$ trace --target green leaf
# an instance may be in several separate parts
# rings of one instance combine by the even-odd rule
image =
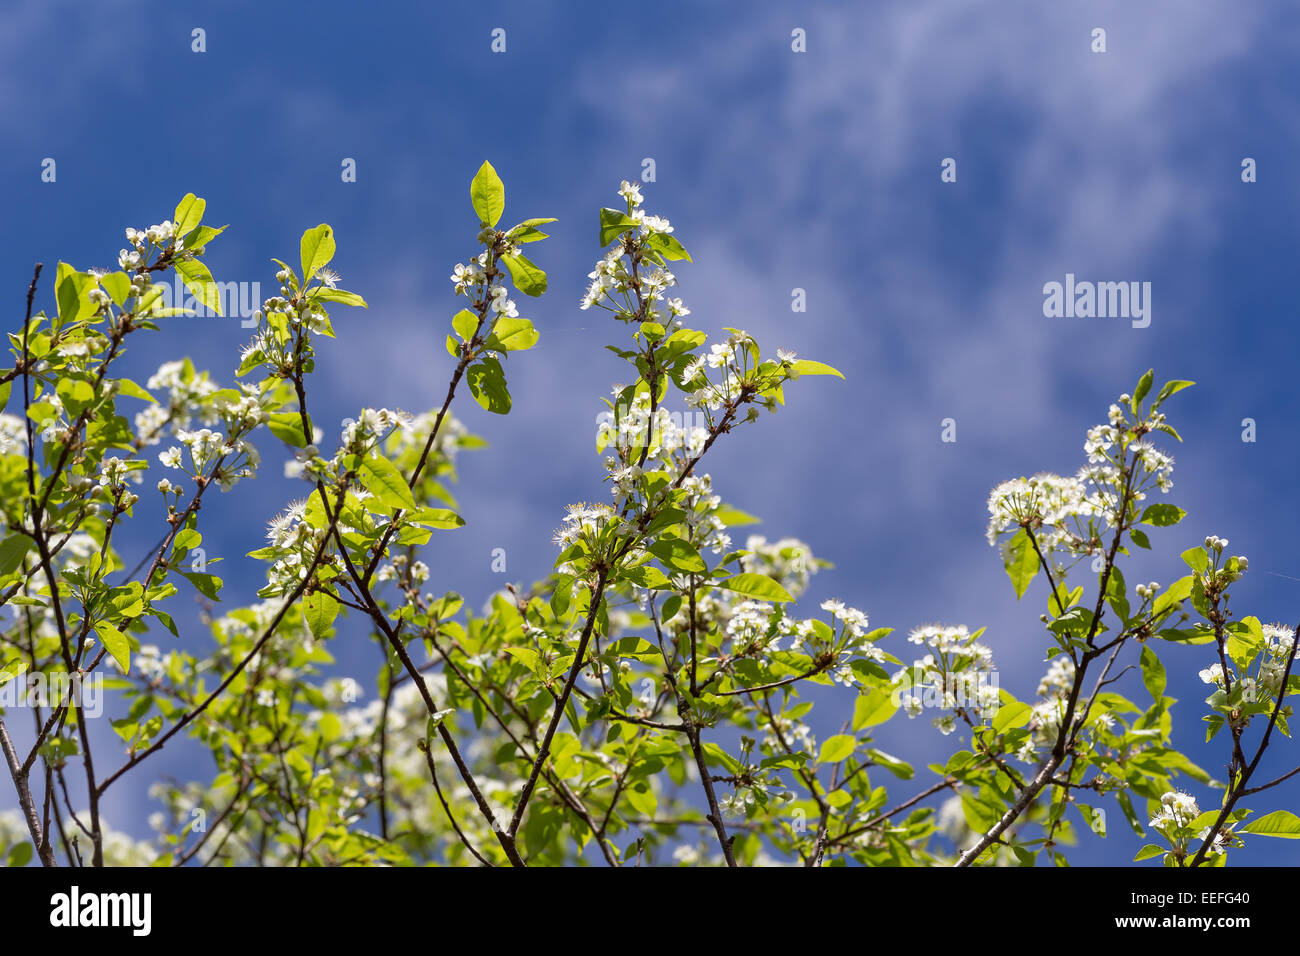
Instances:
[[[1139,416],[1139,411],[1140,403],[1150,391],[1153,382],[1154,374],[1154,369],[1149,369],[1140,379],[1131,398],[1130,406],[1132,411],[1135,416]]]
[[[848,734],[839,734],[828,738],[824,741],[820,749],[818,760],[820,764],[836,763],[845,759],[853,753],[857,745],[856,737]]]
[[[56,387],[56,393],[73,414],[77,414],[94,399],[94,390],[90,383],[79,379],[67,378],[61,378]]]
[[[188,259],[175,262],[175,270],[182,278],[187,288],[204,307],[218,315],[222,315],[219,291],[207,266],[199,259]]]
[[[503,184],[491,163],[485,161],[472,180],[470,191],[472,205],[481,222],[486,226],[495,227],[499,221],[504,210],[505,201]]]
[[[325,286],[319,286],[311,293],[311,298],[316,301],[331,302],[354,307],[368,308],[367,302],[357,293]]]
[[[125,673],[129,672],[130,658],[130,641],[122,632],[112,625],[106,622],[99,622],[94,628],[106,648]]]
[[[8,576],[18,570],[32,545],[32,540],[25,535],[13,534],[0,541],[0,577]]]
[[[469,342],[473,337],[478,326],[479,318],[475,313],[467,309],[462,309],[452,317],[453,330],[460,336],[462,341]]]
[[[1204,547],[1198,546],[1184,551],[1181,556],[1187,565],[1195,571],[1199,573],[1207,572],[1209,565],[1208,555]]]
[[[118,394],[138,399],[157,404],[157,399],[146,390],[131,379],[124,378],[116,380],[117,390]]]
[[[657,801],[655,795],[648,784],[643,783],[626,791],[625,796],[631,806],[640,814],[648,818],[653,818],[657,810]]]
[[[714,586],[739,593],[757,600],[781,603],[791,602],[795,599],[777,582],[767,575],[746,572],[733,575],[725,579],[713,582]]]
[[[365,459],[360,466],[359,473],[364,486],[386,506],[392,509],[413,510],[417,508],[417,504],[407,483],[395,466],[384,457],[380,456]]]
[[[1239,622],[1231,622],[1226,625],[1227,634],[1226,647],[1228,655],[1243,671],[1261,650],[1262,651],[1266,643],[1259,620],[1253,616],[1246,616]]]
[[[608,208],[601,208],[599,215],[600,222],[599,243],[602,247],[609,245],[616,238],[625,232],[634,229],[639,228],[637,222],[621,211]]]
[[[1241,832],[1291,839],[1300,839],[1300,817],[1286,810],[1278,810],[1265,815],[1240,828]]]
[[[1032,542],[1023,527],[1009,541],[1004,554],[1004,567],[1012,583],[1018,599],[1022,598],[1040,568],[1040,563]]]
[[[1167,398],[1180,391],[1195,384],[1194,382],[1185,380],[1170,380],[1163,385],[1153,403],[1153,410],[1159,407]]]
[[[1157,654],[1148,646],[1143,645],[1140,657],[1143,683],[1151,695],[1154,701],[1159,702],[1163,696],[1167,682],[1166,671]]]
[[[100,284],[109,295],[117,306],[121,307],[131,293],[131,284],[130,279],[124,272],[119,271],[106,274],[99,279]]]
[[[705,573],[707,566],[693,545],[683,539],[675,538],[662,538],[646,546],[647,550],[669,568],[686,573]]]
[[[12,846],[8,852],[7,861],[7,866],[13,868],[18,868],[26,866],[33,857],[33,851],[31,843],[24,840]]]
[[[224,232],[227,226],[215,227],[200,225],[186,241],[185,246],[186,250],[195,250],[200,249],[217,236]]]
[[[423,508],[410,512],[406,517],[412,522],[420,525],[438,530],[452,529],[464,526],[465,522],[463,518],[453,511],[447,509],[431,508]]]
[[[1186,510],[1171,504],[1151,504],[1143,512],[1140,520],[1145,523],[1161,527],[1177,524],[1186,514]]]
[[[77,271],[67,263],[60,262],[57,269],[56,292],[60,318],[66,322],[77,321],[95,314],[96,306],[88,299],[88,293],[98,285],[94,277]]]
[[[868,688],[856,699],[852,727],[857,730],[887,722],[898,711],[899,707],[891,693],[875,688]]]
[[[1127,792],[1122,790],[1117,792],[1116,799],[1120,806],[1126,818],[1135,834],[1140,837],[1144,835],[1145,831],[1134,809],[1131,798]]]
[[[1140,849],[1133,859],[1133,863],[1148,860],[1162,855],[1167,851],[1158,845],[1148,844]]]
[[[531,648],[517,647],[506,647],[504,651],[520,662],[531,671],[537,672],[540,660],[540,654]]]
[[[884,751],[877,748],[872,748],[866,751],[865,756],[878,765],[888,770],[900,779],[909,780],[914,776],[914,769],[909,763]]]
[[[304,432],[300,412],[274,413],[269,415],[267,425],[272,434],[292,447],[306,447],[309,443],[308,437]]]
[[[716,743],[704,742],[702,748],[707,762],[721,765],[730,773],[734,774],[739,772],[743,769],[740,763]]]
[[[1106,816],[1103,810],[1081,803],[1075,803],[1090,829],[1104,839],[1107,834]]]
[[[1131,614],[1131,610],[1127,596],[1126,584],[1121,569],[1116,565],[1112,565],[1106,584],[1105,592],[1107,601],[1114,610],[1121,622],[1127,621]]]
[[[310,631],[314,637],[321,638],[325,636],[339,613],[341,606],[334,597],[323,591],[315,591],[305,596],[303,603],[303,615]]]
[[[511,408],[511,400],[503,370],[498,360],[490,357],[485,357],[477,364],[470,367],[466,376],[470,389],[476,400],[485,410],[497,414],[508,414]]]
[[[1001,706],[992,720],[992,728],[995,733],[1000,734],[1008,730],[1027,726],[1032,716],[1032,707],[1022,702],[1017,701]]]
[[[535,227],[557,221],[555,218],[532,218],[520,223],[508,230],[507,234],[514,242],[523,243],[538,241],[549,237],[548,234],[542,232]]]
[[[1129,535],[1134,544],[1145,549],[1150,550],[1151,546],[1149,538],[1146,533],[1139,529],[1132,527],[1129,531]]]
[[[715,509],[713,513],[725,526],[729,528],[761,523],[761,519],[753,515],[723,503]]]
[[[646,240],[646,245],[657,253],[664,259],[670,261],[684,260],[690,262],[691,257],[681,242],[670,234],[662,233],[653,233]]]
[[[797,360],[791,364],[791,370],[801,375],[833,375],[843,379],[844,375],[836,369],[824,363],[811,360]]]
[[[331,226],[322,222],[316,227],[305,231],[300,242],[300,259],[303,272],[302,281],[305,286],[318,271],[328,265],[335,253],[336,247]]]
[[[220,601],[219,593],[223,585],[222,579],[211,574],[196,572],[182,572],[181,573],[198,591],[211,600]]]
[[[28,667],[27,662],[19,658],[15,658],[0,666],[0,686],[2,686],[10,680],[20,675],[26,671]]]
[[[515,254],[502,257],[511,274],[513,282],[517,289],[527,295],[534,297],[542,295],[547,289],[547,274],[522,254]]]
[[[488,342],[488,349],[510,351],[521,351],[529,349],[536,345],[540,337],[530,320],[523,318],[502,317],[498,319],[494,327],[492,336]]]
[[[1153,604],[1152,611],[1153,616],[1159,617],[1180,603],[1191,595],[1195,579],[1191,574],[1178,579],[1168,586],[1157,598]]]
[[[197,197],[192,193],[187,193],[175,208],[173,221],[175,229],[175,235],[183,237],[199,226],[206,208],[206,200]]]

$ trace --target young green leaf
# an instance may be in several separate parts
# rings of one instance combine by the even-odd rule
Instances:
[[[360,295],[349,291],[322,286],[318,286],[310,295],[311,299],[315,301],[331,302],[354,307],[368,308],[368,304]]]
[[[204,307],[217,315],[222,315],[220,291],[206,265],[198,259],[188,259],[175,262],[175,270],[182,278],[186,287]]]
[[[819,752],[818,763],[822,764],[837,763],[852,755],[857,745],[857,740],[853,735],[845,734],[840,734],[829,737],[823,742]]]
[[[1186,514],[1185,510],[1175,505],[1163,503],[1148,505],[1143,512],[1140,520],[1145,523],[1161,527],[1177,524]]]
[[[322,223],[315,227],[305,231],[300,242],[300,259],[303,272],[303,284],[308,283],[317,272],[327,266],[334,256],[336,249],[332,229],[328,224]]]
[[[733,575],[727,578],[713,582],[713,586],[733,591],[756,600],[783,603],[795,600],[780,584],[767,575],[746,572]]]
[[[686,573],[705,573],[707,566],[694,546],[685,540],[677,538],[662,538],[646,546],[647,550],[669,568]]]
[[[491,163],[485,161],[472,180],[470,192],[472,205],[481,222],[486,226],[495,227],[499,221],[504,210],[505,201],[503,184]]]
[[[1185,380],[1170,380],[1161,388],[1152,406],[1153,410],[1158,408],[1167,398],[1180,391],[1195,384],[1194,382]]]
[[[999,708],[992,721],[992,728],[995,733],[1000,734],[1010,729],[1014,729],[1026,726],[1029,722],[1033,714],[1032,708],[1027,704],[1016,700]]]
[[[518,317],[502,317],[497,321],[487,345],[489,349],[508,351],[520,351],[529,349],[536,345],[539,340],[539,335],[530,320]]]
[[[1037,554],[1026,532],[1022,527],[1008,543],[1004,555],[1004,567],[1012,583],[1018,599],[1022,597],[1039,570],[1040,564]]]
[[[325,637],[342,607],[333,596],[323,591],[314,591],[304,597],[302,606],[304,618],[312,635],[317,638]]]
[[[607,246],[616,238],[625,232],[637,228],[638,223],[621,211],[602,207],[599,214],[600,226],[599,237],[599,243],[601,247]]]
[[[844,375],[838,370],[824,363],[811,360],[797,360],[791,364],[791,371],[800,375],[832,375],[843,379]]]
[[[467,382],[477,402],[487,411],[497,414],[508,414],[511,408],[511,400],[503,370],[498,360],[490,357],[484,357],[481,362],[470,367],[466,375]]]
[[[414,510],[417,504],[407,483],[395,466],[381,455],[363,460],[359,472],[363,485],[389,509]]]
[[[20,534],[12,534],[0,541],[0,579],[17,571],[22,565],[23,561],[32,545],[32,540],[29,536]]]
[[[106,622],[99,622],[94,628],[106,648],[125,673],[129,672],[130,660],[130,641],[122,632],[112,625]]]
[[[1165,669],[1158,656],[1150,647],[1143,645],[1140,657],[1143,684],[1156,702],[1160,701],[1164,693],[1167,681]]]
[[[1152,386],[1154,375],[1154,370],[1150,369],[1142,375],[1131,397],[1130,407],[1135,416],[1139,415],[1139,408],[1142,401],[1149,392]]]
[[[545,272],[538,267],[522,254],[515,254],[502,257],[510,272],[514,284],[520,291],[529,296],[536,297],[542,295],[547,290],[547,277]]]
[[[1300,817],[1286,810],[1278,810],[1267,814],[1241,827],[1239,831],[1259,835],[1263,835],[1291,839],[1300,839]]]
[[[188,193],[178,204],[175,209],[173,220],[175,235],[183,237],[199,226],[206,208],[206,200],[197,197],[192,193]]]

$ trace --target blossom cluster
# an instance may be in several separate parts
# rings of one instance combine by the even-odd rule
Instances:
[[[0,413],[0,455],[4,455],[24,452],[26,447],[26,440],[25,427],[22,420],[17,417],[4,413]]]
[[[1005,481],[994,488],[988,499],[989,521],[985,535],[991,546],[1003,535],[1025,527],[1033,535],[1045,557],[1056,549],[1075,554],[1096,554],[1102,547],[1094,522],[1101,521],[1114,528],[1122,519],[1118,512],[1121,501],[1142,502],[1152,486],[1165,494],[1171,490],[1174,459],[1141,436],[1157,430],[1169,430],[1164,413],[1152,410],[1141,422],[1130,422],[1123,406],[1131,397],[1125,394],[1109,408],[1108,422],[1088,428],[1083,448],[1088,461],[1072,477],[1047,473]]]
[[[625,200],[629,219],[635,224],[629,227],[630,242],[617,244],[599,259],[588,277],[591,281],[580,303],[581,309],[604,308],[618,316],[643,322],[657,322],[668,328],[680,327],[680,317],[691,314],[680,298],[667,296],[667,291],[677,284],[676,276],[664,265],[656,265],[646,271],[642,255],[644,240],[655,235],[668,235],[674,231],[668,219],[646,213],[642,207],[643,200],[639,186],[623,181],[618,193]]]
[[[691,415],[671,411],[661,404],[653,408],[649,391],[643,389],[635,394],[628,404],[616,407],[616,415],[602,417],[597,429],[598,450],[603,450],[611,445],[620,452],[620,457],[606,457],[606,469],[612,472],[621,468],[625,457],[645,449],[648,458],[667,459],[681,451],[692,457],[699,453],[708,437],[708,430],[702,423],[693,421]],[[616,400],[623,394],[624,387],[613,389]]]
[[[895,676],[897,700],[909,717],[916,717],[928,706],[945,711],[932,719],[932,725],[946,736],[955,731],[958,717],[964,714],[980,720],[990,717],[1000,706],[1000,691],[991,648],[977,640],[981,632],[973,634],[964,626],[925,625],[914,629],[908,635],[909,642],[926,648],[929,652]]]
[[[155,390],[166,389],[169,395],[166,402],[152,403],[136,414],[134,422],[138,441],[145,446],[158,444],[164,432],[169,426],[174,429],[190,429],[196,420],[205,426],[215,425],[220,419],[218,407],[207,399],[220,388],[205,371],[196,371],[187,360],[164,362],[146,382],[148,389]]]
[[[177,226],[170,219],[142,230],[129,227],[125,229],[125,236],[130,248],[120,249],[118,256],[118,264],[121,269],[130,272],[147,263],[152,251],[169,252],[175,257],[183,257],[184,253],[200,254],[202,250],[185,250],[183,237],[177,234]]]

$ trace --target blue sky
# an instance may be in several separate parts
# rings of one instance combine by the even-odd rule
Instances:
[[[745,327],[764,345],[835,363],[848,378],[797,383],[784,412],[720,444],[708,467],[726,499],[765,518],[762,534],[800,536],[837,567],[816,577],[809,599],[837,596],[901,631],[929,621],[985,626],[1006,686],[1028,697],[1042,671],[1041,588],[1018,604],[984,532],[988,489],[1007,477],[1081,465],[1083,433],[1144,370],[1200,382],[1166,409],[1183,435],[1171,499],[1189,511],[1182,525],[1155,533],[1157,558],[1135,563],[1129,581],[1179,577],[1178,553],[1215,533],[1251,559],[1251,573],[1234,591],[1237,614],[1295,623],[1300,602],[1299,528],[1292,497],[1300,415],[1292,371],[1298,344],[1291,236],[1300,200],[1288,162],[1300,146],[1300,116],[1293,105],[1300,26],[1285,3],[951,2],[744,4],[665,2],[646,12],[587,3],[385,4],[94,4],[13,0],[0,33],[0,284],[17,310],[34,260],[110,265],[127,227],[162,221],[188,190],[207,198],[210,222],[231,223],[206,260],[219,280],[273,282],[269,257],[294,258],[302,229],[326,220],[338,235],[337,271],[372,307],[335,316],[340,339],[319,349],[314,417],[341,421],[363,404],[424,410],[441,397],[451,364],[441,344],[456,304],[445,276],[474,249],[467,180],[489,158],[507,183],[507,220],[555,215],[554,238],[536,249],[552,292],[521,305],[543,334],[540,346],[508,363],[515,412],[499,419],[462,400],[457,414],[493,447],[462,458],[461,504],[470,526],[437,542],[435,582],[479,600],[504,583],[489,567],[491,549],[505,547],[509,581],[533,581],[548,570],[563,504],[605,495],[592,441],[600,396],[626,377],[596,316],[576,307],[597,249],[596,210],[652,156],[658,181],[645,187],[648,209],[670,217],[696,263],[678,270],[696,328]],[[271,456],[265,480],[203,507],[231,600],[248,600],[261,582],[243,554],[261,543],[264,521],[299,487],[279,479]],[[138,377],[181,350],[229,384],[246,331],[230,319],[178,319],[125,360]],[[1065,278],[1152,282],[1152,322],[1044,318],[1042,285]],[[1199,745],[1204,648],[1170,648],[1166,655],[1182,742],[1204,767],[1220,774],[1227,754]],[[946,743],[921,719],[887,727],[885,749],[936,758]],[[185,750],[171,748],[114,793],[124,812],[159,771],[186,772]],[[1137,844],[1118,824],[1107,842],[1086,838],[1080,862],[1127,862]],[[1291,843],[1258,839],[1239,862],[1300,863]],[[1300,778],[1259,808],[1295,807]],[[1287,741],[1261,773],[1300,763]],[[957,183],[940,183],[942,158],[957,159]],[[1258,183],[1240,181],[1242,158],[1258,161]],[[958,441],[940,442],[940,420],[956,418]],[[1107,53],[1090,52],[1092,28],[1107,30]],[[40,182],[42,158],[57,160],[57,183]],[[340,182],[343,158],[357,160],[357,183]],[[494,27],[506,29],[506,53],[488,51]],[[193,28],[206,29],[207,53],[190,52]],[[790,51],[793,28],[807,30],[807,53]],[[794,287],[807,290],[807,312],[790,311]],[[1257,421],[1258,441],[1240,440],[1245,417]]]

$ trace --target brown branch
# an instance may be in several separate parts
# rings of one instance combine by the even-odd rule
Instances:
[[[1292,645],[1281,680],[1276,701],[1260,744],[1250,764],[1241,769],[1240,775],[1234,782],[1217,818],[1202,842],[1190,865],[1194,867],[1202,864],[1209,849],[1214,843],[1236,804],[1246,793],[1246,787],[1267,748],[1286,696],[1288,683],[1300,644],[1300,624],[1293,635]],[[1260,788],[1264,789],[1280,782],[1300,770],[1296,770]]]
[[[45,867],[58,866],[52,850],[46,838],[38,815],[30,788],[28,771],[20,765],[17,753],[2,716],[0,716],[0,747],[3,751],[18,793],[19,802],[33,842]]]

